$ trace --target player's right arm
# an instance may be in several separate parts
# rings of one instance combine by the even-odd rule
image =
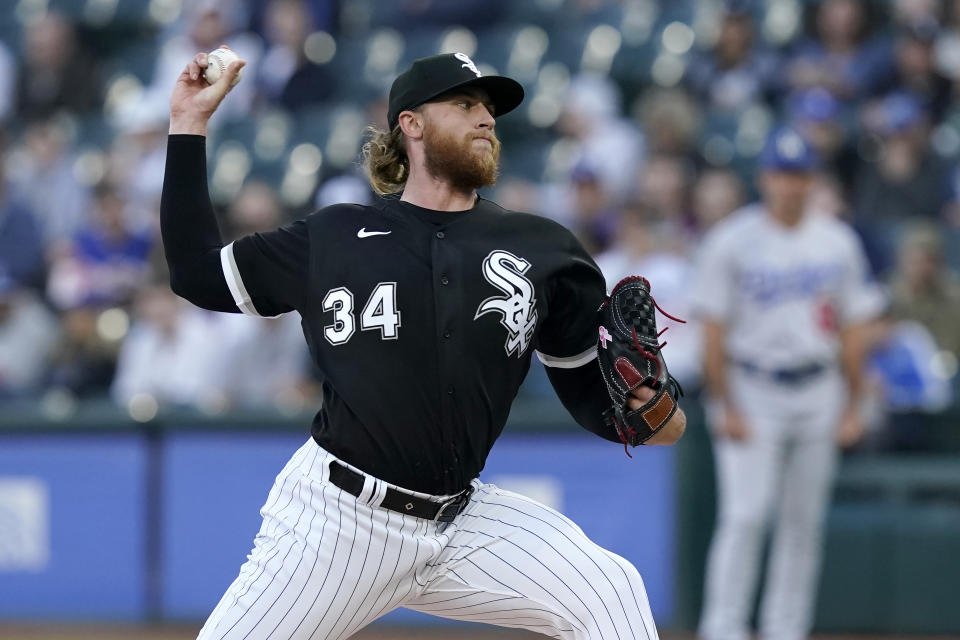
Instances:
[[[702,322],[704,342],[703,367],[705,384],[708,396],[722,407],[722,423],[714,426],[720,434],[739,441],[748,437],[749,431],[743,415],[733,399],[727,383],[730,362],[726,347],[728,326],[732,315],[735,276],[730,245],[730,235],[724,228],[717,228],[707,238],[700,253],[695,288],[696,312]]]
[[[248,236],[224,247],[207,189],[206,140],[207,121],[230,90],[232,81],[243,65],[242,61],[232,62],[216,83],[210,86],[202,76],[207,56],[199,53],[185,68],[178,79],[170,99],[170,132],[161,204],[161,233],[173,291],[198,306],[215,311],[240,312],[261,316],[272,316],[298,308],[306,280],[305,274],[309,249],[305,222],[299,221],[275,231]]]
[[[720,433],[735,440],[745,439],[749,433],[743,416],[731,397],[727,382],[727,368],[729,364],[725,345],[726,341],[726,328],[723,322],[713,319],[704,318],[702,322],[704,334],[704,380],[709,397],[721,403],[723,410],[722,424],[718,425]]]

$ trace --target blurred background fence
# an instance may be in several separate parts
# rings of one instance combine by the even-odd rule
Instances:
[[[184,411],[163,412],[147,423],[135,422],[112,405],[88,406],[66,421],[26,410],[7,414],[0,432],[0,499],[4,540],[0,563],[0,630],[4,621],[196,622],[203,619],[233,578],[259,525],[258,509],[275,474],[303,439],[306,416],[287,417],[268,411],[225,414],[214,418]],[[697,401],[685,404],[691,422],[686,438],[674,448],[640,450],[632,461],[577,428],[554,402],[519,401],[505,435],[496,446],[482,479],[531,495],[568,513],[595,541],[632,561],[642,572],[659,625],[677,630],[694,629],[700,611],[704,557],[713,527],[713,469],[705,427]],[[960,533],[960,445],[946,415],[943,424],[930,426],[943,437],[942,454],[856,455],[845,459],[828,519],[825,563],[817,610],[817,628],[823,632],[960,634],[960,614],[954,604],[960,580],[960,557],[955,550]],[[436,625],[443,621],[401,610],[385,619],[395,624]]]

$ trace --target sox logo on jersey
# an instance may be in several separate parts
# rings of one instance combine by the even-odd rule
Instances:
[[[529,262],[503,250],[494,250],[483,260],[483,273],[486,280],[501,290],[506,295],[489,297],[481,303],[475,315],[474,320],[489,312],[499,312],[502,316],[500,323],[507,329],[508,335],[505,345],[505,350],[508,356],[516,352],[517,356],[522,356],[529,344],[538,320],[538,316],[535,306],[534,286],[528,278],[523,275],[532,266]]]

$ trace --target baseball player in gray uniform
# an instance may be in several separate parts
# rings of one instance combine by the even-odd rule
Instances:
[[[759,625],[765,640],[798,640],[806,637],[811,626],[813,596],[819,568],[822,525],[840,445],[850,445],[860,437],[863,425],[858,413],[865,328],[884,306],[883,296],[869,283],[865,258],[853,230],[835,218],[807,211],[807,198],[818,161],[809,145],[795,130],[780,129],[771,136],[761,156],[759,183],[762,201],[734,213],[706,236],[700,257],[693,305],[704,326],[705,376],[709,396],[708,413],[714,444],[718,491],[717,525],[708,559],[704,608],[699,631],[703,640],[746,640],[764,536],[772,519],[775,526]]]

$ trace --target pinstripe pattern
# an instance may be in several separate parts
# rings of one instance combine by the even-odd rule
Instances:
[[[605,640],[658,639],[641,577],[627,561],[593,544],[576,524],[550,508],[525,497],[474,480],[475,491],[465,511],[447,526],[378,508],[387,484],[369,477],[359,500],[328,482],[330,455],[310,439],[291,459],[279,475],[261,512],[264,520],[248,560],[201,630],[198,640],[335,640],[348,637],[399,605],[447,618],[525,629],[557,638]]]

